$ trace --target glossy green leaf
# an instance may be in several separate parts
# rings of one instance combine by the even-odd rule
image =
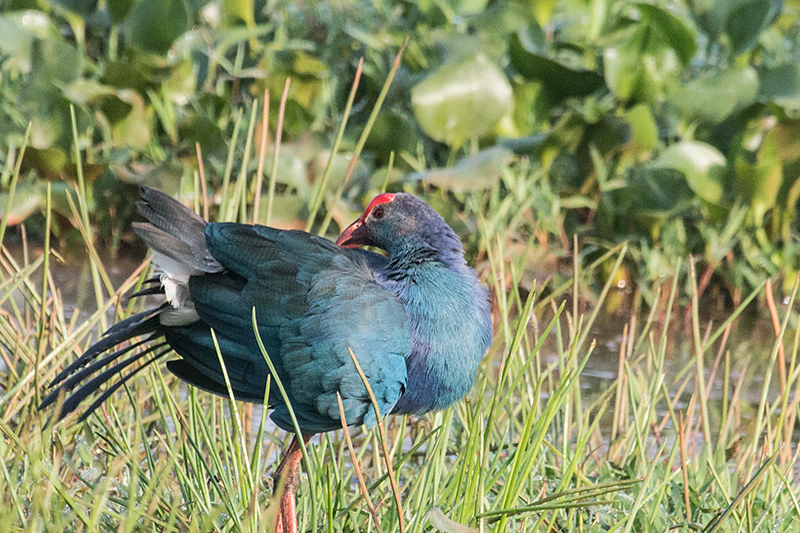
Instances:
[[[697,196],[713,204],[719,205],[723,199],[726,168],[726,159],[717,149],[708,144],[695,141],[684,141],[672,145],[666,149],[662,153],[652,164],[652,168],[663,169],[673,169],[683,173],[688,185]]]
[[[730,38],[734,55],[742,54],[752,49],[757,43],[762,33],[772,22],[780,12],[783,2],[782,0],[750,0],[734,2],[726,23],[726,30]]]
[[[7,221],[8,225],[15,225],[22,222],[39,209],[42,201],[41,193],[32,185],[24,184],[17,186]],[[0,194],[0,213],[5,213],[9,195],[7,191]]]
[[[28,147],[25,152],[23,163],[23,170],[35,169],[39,175],[47,179],[56,179],[60,176],[67,162],[67,155],[63,150],[56,148],[42,148]]]
[[[637,3],[636,7],[640,11],[643,21],[646,21],[661,31],[667,44],[675,50],[683,64],[688,64],[694,56],[697,50],[697,38],[694,30],[687,25],[684,21],[665,9],[652,4]]]
[[[786,64],[772,68],[766,68],[759,71],[759,78],[760,82],[759,93],[759,100],[766,103],[773,102],[778,105],[790,109],[800,109],[800,65],[793,63]]]
[[[72,12],[85,17],[95,12],[99,0],[50,0],[50,1],[63,7]]]
[[[675,89],[670,98],[689,119],[697,119],[711,123],[720,122],[733,113],[754,102],[759,90],[759,84],[758,77],[754,69],[748,67],[741,69],[730,69],[718,74],[698,78],[682,86]]]
[[[227,145],[224,137],[218,125],[205,116],[193,114],[186,118],[178,127],[178,134],[179,138],[193,146],[195,143],[199,143],[203,154],[207,156],[212,155],[221,155],[226,151]]]
[[[32,42],[32,65],[31,74],[32,78],[39,78],[39,82],[45,85],[60,84],[69,84],[78,77],[81,71],[81,58],[77,49],[72,45],[60,39],[48,38],[46,39],[37,39]]]
[[[780,188],[783,180],[783,168],[782,161],[779,156],[779,135],[777,130],[773,128],[765,134],[764,138],[757,154],[757,160],[755,165],[751,164],[742,156],[736,157],[735,164],[737,191],[752,206],[756,224],[760,226],[767,211],[775,206]]]
[[[139,0],[131,9],[125,21],[125,33],[129,43],[133,46],[149,52],[160,54],[166,54],[174,41],[188,29],[189,20],[186,5],[183,0]]]
[[[254,11],[254,0],[223,0],[222,4],[223,12],[226,18],[229,21],[235,24],[239,21],[244,22],[247,27],[251,28],[255,26]]]
[[[115,146],[123,147],[130,147],[136,149],[143,149],[150,142],[151,134],[151,122],[153,113],[151,107],[146,107],[143,99],[137,92],[125,89],[118,92],[120,100],[131,106],[131,110],[125,118],[115,124],[112,130]]]
[[[627,180],[630,187],[630,193],[636,202],[637,211],[643,211],[648,212],[650,217],[665,217],[687,203],[694,195],[682,173],[675,169],[649,166],[634,169],[629,175]]]
[[[481,137],[490,131],[511,107],[512,93],[511,86],[503,73],[484,56],[481,55],[469,60],[444,66],[412,88],[411,97],[414,113],[424,132],[434,139],[458,147],[467,139]]]
[[[510,39],[509,46],[509,57],[512,65],[525,79],[539,81],[550,96],[557,100],[569,97],[585,96],[592,93],[603,85],[603,77],[596,72],[584,69],[577,69],[568,67],[533,50],[523,42],[519,34],[513,34]]]
[[[120,23],[124,20],[137,0],[106,0],[106,4],[108,8],[113,23]]]
[[[662,32],[653,28],[648,24],[639,24],[632,30],[623,33],[618,43],[604,49],[604,69],[605,81],[614,94],[622,99],[635,99],[647,101],[658,101],[665,89],[678,80],[682,67],[679,55],[664,39]]]
[[[3,71],[28,73],[31,69],[31,47],[34,39],[59,38],[58,32],[52,24],[48,16],[41,12],[32,10],[11,13],[0,15],[0,53],[3,57]]]
[[[422,172],[416,172],[407,176],[406,181],[424,181],[443,189],[458,193],[473,190],[491,189],[500,177],[502,170],[506,168],[510,162],[513,154],[510,150],[498,146],[494,146],[462,159],[451,168],[433,169]]]
[[[659,144],[659,138],[657,126],[650,108],[645,104],[638,104],[627,111],[626,117],[631,127],[633,141],[641,148],[645,150],[650,150],[656,148]]]

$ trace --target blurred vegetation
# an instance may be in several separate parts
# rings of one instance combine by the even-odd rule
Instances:
[[[274,221],[289,225],[306,219],[313,207],[361,57],[364,68],[342,141],[332,163],[334,188],[341,188],[353,211],[387,181],[392,190],[420,181],[444,191],[436,208],[456,211],[468,201],[517,206],[503,223],[512,239],[557,260],[570,255],[572,234],[578,234],[587,260],[628,239],[632,251],[621,276],[646,287],[669,274],[681,257],[700,257],[700,293],[713,286],[735,303],[767,276],[781,274],[791,282],[800,267],[797,200],[800,196],[800,0],[699,0],[640,2],[616,0],[567,0],[519,1],[457,0],[304,2],[245,0],[0,0],[0,208],[11,225],[27,220],[28,231],[42,230],[45,183],[52,182],[55,236],[63,246],[79,241],[76,216],[65,195],[77,178],[75,151],[80,151],[91,220],[98,238],[115,250],[128,239],[137,184],[146,183],[172,193],[195,194],[192,177],[199,167],[195,145],[199,144],[211,192],[218,191],[230,174],[229,153],[246,162],[248,176],[256,172],[257,158],[250,155],[247,117],[269,89],[269,128],[273,136],[285,80],[290,77],[279,165],[265,164],[267,175],[277,180]],[[409,38],[399,68],[347,187],[342,179],[405,37]],[[352,213],[332,213],[339,196],[323,195],[322,208],[339,223]],[[16,164],[21,164],[20,183],[12,183]],[[18,159],[30,127],[23,160]]]

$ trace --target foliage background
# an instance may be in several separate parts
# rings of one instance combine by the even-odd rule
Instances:
[[[797,201],[800,196],[800,67],[798,60],[798,1],[771,0],[635,2],[616,0],[547,0],[538,2],[471,0],[296,2],[245,0],[2,0],[0,20],[0,163],[5,167],[1,187],[8,189],[14,152],[20,149],[28,123],[32,127],[19,190],[10,214],[13,223],[41,210],[44,180],[53,180],[60,213],[55,235],[69,243],[72,214],[60,196],[75,173],[70,105],[75,106],[79,149],[85,156],[93,188],[89,206],[101,235],[116,251],[132,216],[133,183],[147,183],[174,193],[197,166],[194,144],[199,142],[212,186],[222,183],[228,146],[248,124],[238,115],[269,89],[272,132],[285,79],[290,78],[276,209],[284,223],[304,219],[342,115],[359,59],[364,58],[363,74],[333,175],[339,181],[404,38],[410,41],[346,194],[355,203],[381,186],[384,168],[392,158],[392,183],[408,172],[458,195],[470,190],[488,190],[512,167],[530,176],[523,190],[499,189],[534,214],[513,228],[522,243],[534,238],[543,256],[564,257],[573,232],[600,251],[628,239],[635,250],[623,275],[641,281],[655,281],[670,271],[677,257],[702,256],[701,294],[710,284],[738,303],[743,290],[780,271],[790,281],[800,265],[797,237]]]

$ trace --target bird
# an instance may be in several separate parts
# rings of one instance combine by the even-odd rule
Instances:
[[[59,420],[79,408],[89,396],[95,400],[83,410],[81,421],[144,368],[170,354],[178,355],[165,366],[181,380],[207,392],[262,405],[270,369],[257,341],[256,329],[293,410],[303,440],[307,443],[314,434],[341,429],[340,397],[347,426],[374,425],[379,419],[353,360],[354,356],[363,370],[381,413],[419,415],[448,408],[466,396],[473,385],[480,363],[493,341],[489,291],[466,261],[461,239],[435,210],[412,193],[380,193],[335,242],[300,230],[283,230],[261,225],[207,222],[173,197],[143,185],[137,208],[146,221],[132,223],[133,230],[150,247],[152,262],[161,273],[131,297],[163,294],[163,303],[120,321],[54,378],[39,409],[60,402]],[[295,435],[274,475],[274,488],[282,487],[276,521],[276,532],[296,533],[296,494],[302,449]],[[267,401],[274,424],[293,434],[295,430],[289,407],[276,387],[271,387]],[[385,254],[363,249],[368,246],[382,250]]]

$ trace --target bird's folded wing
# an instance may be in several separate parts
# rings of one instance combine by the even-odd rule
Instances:
[[[306,432],[326,431],[340,427],[337,392],[341,395],[348,424],[373,424],[376,419],[366,390],[350,356],[351,348],[367,377],[382,413],[387,414],[402,393],[406,378],[405,358],[411,350],[409,321],[404,309],[396,298],[377,284],[362,253],[337,247],[329,241],[300,232],[278,231],[267,227],[226,224],[209,224],[206,230],[207,246],[214,258],[226,268],[226,272],[193,277],[190,282],[191,297],[204,324],[173,329],[168,335],[169,342],[184,358],[185,362],[174,363],[169,367],[183,378],[213,392],[228,394],[210,334],[200,329],[214,328],[232,388],[242,400],[259,401],[263,396],[268,370],[253,334],[252,313],[254,307],[260,336],[287,392],[301,427]],[[291,423],[287,408],[273,385],[269,401],[275,408],[272,417],[282,427],[290,429]]]

